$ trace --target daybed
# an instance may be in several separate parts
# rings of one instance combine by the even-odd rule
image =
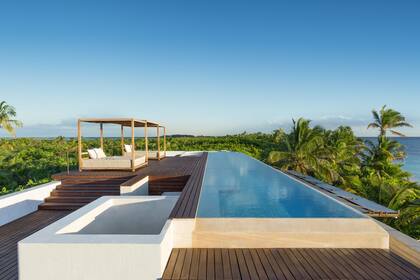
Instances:
[[[125,156],[112,156],[104,158],[96,159],[83,159],[83,169],[89,170],[98,170],[105,169],[109,170],[120,169],[128,169],[132,168],[132,161],[131,157]],[[146,158],[143,154],[143,156],[136,156],[134,163],[134,168],[140,167],[146,164]]]
[[[159,151],[148,150],[148,158],[151,159],[161,159],[165,158],[165,152]],[[132,149],[131,150],[131,145],[124,145],[125,150],[124,153],[125,156],[131,157],[131,153]],[[142,156],[146,156],[146,151],[135,151],[136,158],[137,157]]]

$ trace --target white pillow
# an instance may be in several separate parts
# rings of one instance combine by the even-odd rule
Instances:
[[[125,148],[125,152],[127,153],[131,153],[132,151],[132,146],[130,145],[125,144],[124,146]]]
[[[98,158],[97,154],[94,149],[88,149],[87,151],[90,159],[96,159]]]
[[[99,159],[104,158],[106,158],[106,154],[104,152],[101,148],[95,148],[94,150],[97,155],[98,160]]]

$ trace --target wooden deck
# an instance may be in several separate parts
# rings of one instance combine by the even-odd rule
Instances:
[[[302,279],[356,279],[407,280],[420,279],[420,272],[418,268],[386,250],[370,249],[173,249],[162,279],[166,280],[173,279],[281,279],[297,280]]]
[[[131,185],[142,179],[146,176],[149,176],[149,194],[159,195],[164,192],[182,192],[180,199],[171,217],[178,218],[194,217],[196,210],[203,176],[206,162],[207,154],[204,153],[200,156],[169,157],[159,161],[157,160],[150,161],[148,166],[137,170],[135,172],[127,171],[73,171],[69,173],[60,173],[53,176],[54,179],[61,181],[61,185],[57,187],[39,208],[42,210],[75,210],[102,196],[109,195],[119,195],[121,185]]]
[[[66,211],[37,211],[0,227],[0,279],[4,280],[9,279],[18,279],[17,242],[39,230],[70,213]]]
[[[63,181],[40,208],[49,210],[40,210],[0,227],[0,279],[18,279],[17,245],[19,241],[70,213],[74,210],[101,196],[119,194],[119,185],[128,180],[135,180],[149,175],[149,193],[158,195],[166,191],[182,191],[181,197],[175,207],[172,218],[194,217],[196,211],[207,155],[203,153],[202,157],[169,157],[160,161],[151,161],[147,167],[139,169],[135,173],[123,171],[89,171],[54,174],[53,179]],[[67,208],[71,211],[63,211]],[[51,210],[57,208],[62,210]]]
[[[186,184],[175,206],[170,215],[170,218],[195,218],[203,180],[207,159],[207,153],[204,153],[195,164],[189,179]]]
[[[76,171],[72,171],[68,174],[64,172],[56,174],[52,177],[56,180],[61,180],[67,178],[75,177],[84,178],[108,178],[112,177],[114,178],[130,176],[148,176],[152,178],[172,177],[177,176],[190,175],[192,171],[195,166],[194,165],[200,158],[200,156],[177,156],[175,157],[167,157],[161,160],[150,160],[148,166],[137,169],[135,172],[127,171],[81,171],[83,172]]]
[[[418,268],[386,250],[350,249],[174,249],[162,279],[321,279],[420,279],[420,272]],[[134,181],[149,175],[149,193],[154,194],[160,194],[166,191],[182,191],[181,195],[170,216],[172,218],[194,218],[196,213],[208,154],[204,153],[201,157],[170,157],[160,161],[150,161],[149,166],[138,170],[134,173],[122,171],[96,171],[63,173],[53,176],[57,180],[67,181],[59,190],[84,196],[86,191],[92,188],[97,188],[104,190],[112,185],[117,186],[128,179]],[[66,215],[72,211],[40,210],[0,227],[0,279],[18,279],[17,242]],[[89,198],[84,200],[86,204],[92,197],[92,191],[87,191]],[[96,192],[98,197],[107,192]],[[61,201],[66,201],[67,197],[61,197]]]

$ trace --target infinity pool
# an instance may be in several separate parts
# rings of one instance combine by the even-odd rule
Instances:
[[[359,218],[363,216],[354,210],[319,192],[297,181],[261,162],[243,154],[231,152],[209,152],[197,213],[197,217],[217,218],[222,217],[234,217],[253,218],[257,217],[274,218]]]

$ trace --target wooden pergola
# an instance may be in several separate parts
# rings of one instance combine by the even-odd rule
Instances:
[[[160,129],[163,128],[163,144],[164,154],[166,157],[166,127],[154,122],[146,120],[139,120],[132,118],[82,118],[78,120],[77,128],[78,138],[78,151],[79,171],[83,171],[83,162],[82,157],[83,153],[82,148],[82,136],[81,123],[95,123],[100,125],[100,147],[103,151],[104,146],[103,135],[103,124],[113,124],[121,126],[121,150],[122,156],[124,153],[124,127],[131,127],[131,145],[132,149],[131,156],[131,169],[134,173],[135,169],[134,163],[135,157],[135,138],[134,129],[139,127],[144,128],[145,148],[146,165],[148,162],[149,157],[148,148],[148,128],[157,128],[157,143],[158,155],[160,155]],[[157,158],[160,159],[160,156]]]

